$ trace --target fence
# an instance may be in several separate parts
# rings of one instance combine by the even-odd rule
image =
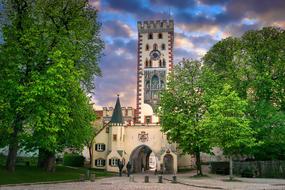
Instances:
[[[234,175],[245,177],[252,177],[271,178],[285,178],[285,161],[245,161],[241,162],[234,162],[233,165],[233,171]]]

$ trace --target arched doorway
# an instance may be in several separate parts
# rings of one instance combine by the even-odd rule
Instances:
[[[174,170],[173,164],[174,166],[173,156],[170,154],[166,154],[163,159],[164,171],[164,173],[171,174],[175,171]]]
[[[130,160],[132,167],[132,172],[135,173],[139,173],[143,171],[151,170],[155,170],[156,168],[156,160],[154,154],[152,154],[152,151],[148,146],[144,145],[140,145],[132,151],[131,155],[129,160]]]

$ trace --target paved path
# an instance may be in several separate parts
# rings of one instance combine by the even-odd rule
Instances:
[[[201,178],[192,178],[187,174],[177,174],[178,184],[174,184],[165,179],[171,180],[172,176],[168,175],[163,176],[164,179],[162,184],[158,183],[157,177],[149,173],[150,179],[150,183],[144,183],[144,175],[134,175],[135,182],[129,182],[129,178],[125,177],[115,177],[100,179],[95,182],[78,182],[66,183],[48,184],[44,184],[21,186],[0,186],[0,190],[82,190],[148,190],[162,189],[169,190],[179,190],[183,189],[188,190],[207,190],[215,189],[236,190],[285,190],[285,179],[259,179],[239,178],[235,178],[241,181],[235,182],[231,182],[223,181],[228,178],[225,176],[209,175],[209,177]]]

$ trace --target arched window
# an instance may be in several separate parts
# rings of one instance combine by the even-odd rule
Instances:
[[[161,49],[164,50],[165,50],[165,46],[164,42],[161,46]]]
[[[147,43],[145,49],[147,52],[149,49],[149,45]]]
[[[152,60],[150,60],[149,63],[149,67],[152,67]]]
[[[159,33],[158,35],[158,39],[162,39],[163,37],[162,33]]]
[[[148,39],[153,39],[153,34],[151,33],[148,34]]]
[[[146,59],[145,63],[145,67],[148,67],[149,66],[148,59]]]
[[[162,62],[163,61],[159,60],[159,67],[162,67]]]
[[[151,89],[159,89],[159,79],[157,75],[154,75],[151,80]]]
[[[165,67],[166,66],[166,62],[164,58],[162,64],[162,67]]]
[[[150,81],[147,81],[146,84],[146,89],[150,89]]]
[[[157,44],[155,44],[157,43],[153,44],[153,49],[156,50],[157,50]]]

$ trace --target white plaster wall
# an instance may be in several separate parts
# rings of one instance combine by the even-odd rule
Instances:
[[[109,146],[109,139],[108,135],[110,134],[106,133],[106,126],[95,138],[95,143],[93,145],[93,155],[92,166],[93,168],[97,168],[106,169],[106,165],[105,167],[96,167],[95,164],[95,160],[99,158],[107,159],[106,158],[108,154]],[[95,148],[95,144],[97,144],[98,143],[102,143],[106,145],[105,151],[101,152],[96,151]],[[107,166],[107,162],[106,160],[106,164]]]

